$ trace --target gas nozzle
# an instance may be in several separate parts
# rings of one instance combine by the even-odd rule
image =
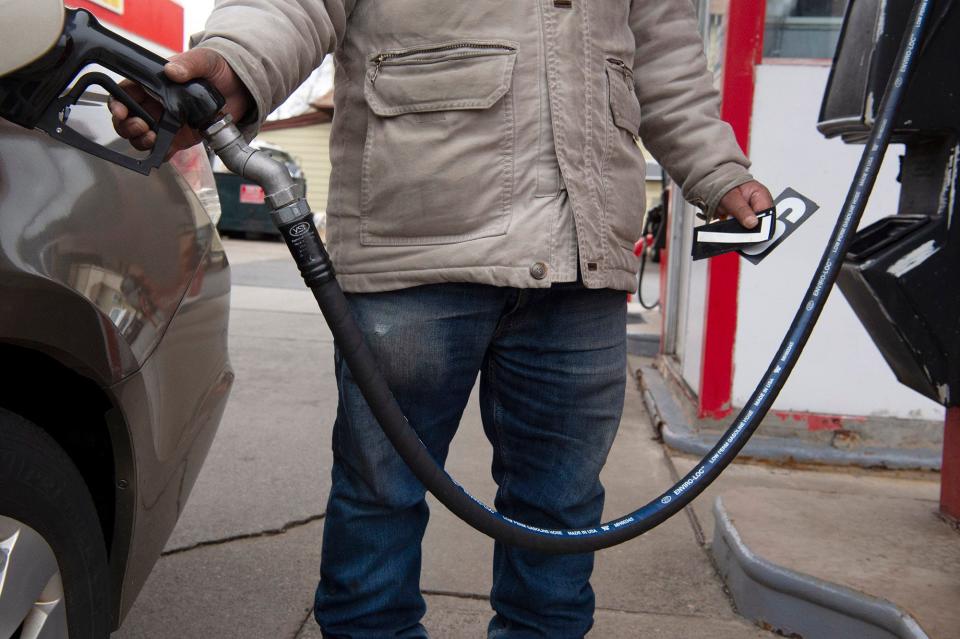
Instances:
[[[307,286],[313,288],[332,281],[335,276],[333,265],[318,233],[310,207],[285,165],[275,160],[263,151],[250,147],[229,115],[224,115],[221,119],[203,130],[203,134],[208,143],[227,168],[239,175],[259,185],[264,189],[274,223],[288,247]]]
[[[223,96],[205,80],[196,80],[183,84],[174,83],[164,75],[165,59],[103,27],[91,13],[81,9],[68,9],[65,13],[63,32],[58,42],[48,53],[32,64],[0,79],[0,116],[27,128],[39,128],[58,140],[101,158],[145,175],[163,162],[179,129],[185,124],[196,129],[203,129],[217,119],[225,104]],[[88,139],[69,125],[70,110],[90,86],[99,86],[146,122],[157,135],[155,146],[148,157],[140,159],[109,149]],[[93,70],[77,78],[86,66],[96,64],[138,83],[164,106],[161,118],[152,118],[108,75]]]

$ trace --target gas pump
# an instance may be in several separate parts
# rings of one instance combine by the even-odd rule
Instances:
[[[838,281],[839,287],[900,382],[947,407],[942,474],[941,512],[960,520],[960,224],[957,195],[960,185],[960,66],[957,62],[956,42],[960,32],[960,11],[954,0],[937,0],[932,6],[930,31],[920,51],[915,74],[893,126],[892,141],[906,145],[900,172],[901,192],[897,213],[858,231],[844,261]],[[877,118],[877,97],[885,90],[899,43],[909,24],[910,3],[851,0],[822,107],[818,129],[828,137],[841,136],[846,143],[863,143]]]

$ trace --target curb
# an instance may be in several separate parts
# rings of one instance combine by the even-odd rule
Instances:
[[[740,613],[764,627],[789,636],[798,636],[807,639],[832,639],[836,637],[856,637],[860,639],[930,639],[915,619],[892,603],[857,591],[776,565],[754,554],[744,543],[723,504],[719,496],[714,503],[715,531],[711,551],[723,579],[731,593]]]
[[[745,446],[741,454],[746,457],[782,462],[793,462],[906,470],[940,470],[942,459],[939,451],[928,449],[903,449],[865,446],[855,450],[841,449],[793,439],[755,435]],[[639,376],[645,406],[657,425],[664,442],[676,450],[698,456],[703,456],[712,449],[720,435],[712,438],[696,432],[674,397],[660,373],[655,368],[645,367]]]

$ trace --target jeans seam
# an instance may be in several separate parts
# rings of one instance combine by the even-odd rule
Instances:
[[[501,460],[507,460],[506,451],[503,445],[503,433],[501,425],[501,418],[502,412],[496,385],[496,375],[492,358],[488,362],[488,375],[490,378],[491,390],[491,394],[493,402],[493,421],[494,428],[497,438],[497,448]],[[507,464],[504,464],[504,474],[502,484],[504,486],[508,485],[509,474],[507,470]]]
[[[491,337],[491,342],[500,337],[512,321],[512,317],[527,300],[527,291],[524,289],[512,289],[511,292],[516,292],[516,299],[501,316],[497,324]]]
[[[497,438],[496,445],[503,469],[503,476],[498,489],[504,494],[506,494],[506,490],[509,485],[509,464],[506,462],[507,458],[505,449],[503,445],[503,433],[501,425],[501,414],[502,414],[496,382],[496,376],[494,362],[491,356],[487,363],[487,372],[489,379],[491,397],[493,404],[493,429]],[[503,575],[502,570],[499,574],[495,574],[491,589],[491,594],[497,590]]]

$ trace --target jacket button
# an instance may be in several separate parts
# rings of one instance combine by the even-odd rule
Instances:
[[[537,280],[542,280],[546,277],[547,273],[547,265],[542,262],[535,262],[530,268],[530,273],[533,278]]]

